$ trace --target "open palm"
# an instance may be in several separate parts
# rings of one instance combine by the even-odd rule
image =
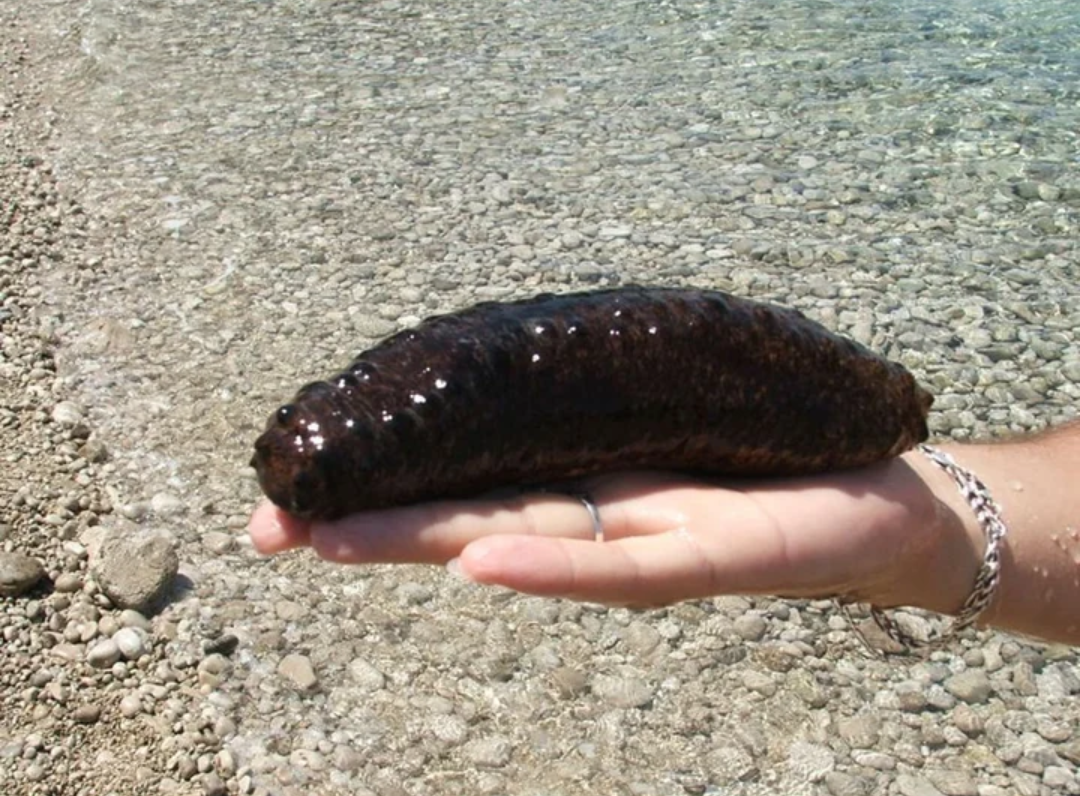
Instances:
[[[332,523],[301,521],[266,503],[256,510],[249,528],[256,549],[268,554],[309,544],[322,559],[343,563],[453,563],[463,575],[479,583],[496,584],[531,594],[613,604],[649,606],[720,594],[770,594],[811,597],[843,596],[884,606],[920,602],[938,611],[954,607],[927,604],[940,589],[942,576],[952,572],[961,595],[972,575],[954,564],[965,560],[970,544],[959,521],[934,496],[916,462],[904,457],[863,469],[804,478],[753,482],[718,482],[689,479],[666,473],[615,474],[592,480],[586,486],[602,517],[606,541],[594,542],[590,515],[575,497],[551,492],[528,493],[508,499],[440,502],[354,515]]]

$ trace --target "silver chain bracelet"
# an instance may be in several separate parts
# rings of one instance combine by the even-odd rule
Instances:
[[[973,589],[948,627],[923,639],[913,636],[879,608],[870,605],[871,615],[877,625],[889,638],[909,651],[916,647],[934,647],[952,639],[960,631],[972,625],[992,601],[1000,581],[1001,547],[1007,531],[1000,508],[993,499],[988,489],[976,475],[957,464],[951,456],[927,444],[920,444],[918,449],[951,476],[963,497],[975,513],[986,539],[987,545],[983,562],[976,576]],[[837,602],[838,605],[865,646],[876,653],[850,614],[848,604]]]

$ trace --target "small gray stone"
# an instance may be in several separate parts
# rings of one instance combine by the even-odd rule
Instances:
[[[79,573],[73,572],[65,572],[58,575],[54,582],[54,588],[57,593],[72,593],[81,590],[83,585],[82,577]]]
[[[228,792],[226,784],[216,772],[209,772],[204,776],[203,783],[203,790],[204,796],[225,796]]]
[[[363,659],[357,658],[349,664],[349,672],[355,684],[362,690],[366,692],[373,692],[382,689],[385,683],[385,676],[374,665]]]
[[[0,596],[7,597],[19,596],[33,588],[47,574],[41,562],[35,558],[20,553],[8,552],[0,552]]]
[[[897,684],[895,690],[899,708],[903,711],[913,713],[921,712],[926,708],[928,701],[926,694],[922,685],[914,681],[905,681]]]
[[[829,772],[835,767],[835,757],[832,751],[824,746],[797,740],[789,749],[788,769],[797,774],[799,781],[812,782],[820,781]]]
[[[333,767],[338,770],[344,772],[352,772],[357,770],[363,765],[364,759],[360,752],[353,748],[344,744],[340,744],[335,747],[331,759]]]
[[[852,754],[852,758],[860,765],[872,769],[882,771],[889,771],[894,770],[897,766],[896,758],[883,752],[871,751],[857,751]]]
[[[130,609],[125,609],[120,614],[119,619],[121,626],[137,628],[148,633],[152,631],[152,625],[148,618],[136,610]]]
[[[431,587],[425,584],[413,582],[407,582],[402,584],[397,588],[396,593],[398,600],[404,605],[419,605],[430,601],[434,596],[434,592]]]
[[[91,724],[95,723],[100,719],[101,713],[101,707],[95,704],[86,704],[78,707],[73,714],[73,718],[77,723],[84,724]]]
[[[232,534],[219,531],[210,531],[202,537],[203,546],[212,553],[219,555],[229,552],[235,547],[235,539]]]
[[[466,759],[478,766],[484,768],[500,768],[506,766],[510,761],[513,747],[509,739],[502,736],[491,736],[480,738],[470,742],[463,748],[463,753]]]
[[[1044,771],[1042,777],[1043,784],[1048,787],[1068,793],[1077,793],[1077,777],[1068,769],[1062,766],[1048,766]]]
[[[277,672],[287,680],[299,691],[311,691],[317,686],[318,679],[311,662],[309,658],[300,654],[292,653],[283,657],[278,666]]]
[[[83,422],[83,414],[81,408],[75,403],[68,401],[61,401],[54,406],[51,414],[52,420],[58,424],[69,427],[73,427]]]
[[[941,791],[934,786],[930,781],[922,777],[907,775],[899,775],[896,780],[896,785],[899,792],[903,796],[944,796]]]
[[[622,708],[635,708],[644,706],[652,700],[656,689],[642,678],[632,674],[626,675],[600,675],[594,676],[591,686],[593,692],[603,701],[615,707]]]
[[[705,769],[713,781],[720,785],[726,786],[741,781],[753,779],[757,775],[758,770],[753,758],[749,753],[740,747],[733,745],[725,745],[716,748],[707,753],[704,760]]]
[[[926,774],[931,783],[946,796],[979,796],[977,783],[969,772],[958,769],[947,769],[943,770],[927,771]]]
[[[150,650],[151,646],[148,634],[139,628],[131,627],[125,627],[116,632],[112,638],[125,659],[131,661],[136,661]]]
[[[139,714],[142,710],[142,703],[140,697],[136,694],[131,693],[124,696],[119,703],[119,710],[122,716],[127,718],[131,718]]]
[[[827,774],[824,778],[824,783],[830,796],[865,796],[869,791],[869,786],[864,780],[847,773],[834,771]]]
[[[953,725],[969,737],[974,737],[982,734],[984,727],[984,722],[981,716],[972,708],[965,704],[960,704],[953,710],[952,717]]]
[[[776,682],[772,677],[765,673],[751,669],[742,672],[742,683],[748,690],[753,691],[767,697],[773,696],[777,690],[777,686]]]
[[[151,498],[150,505],[152,512],[160,517],[171,517],[184,513],[186,508],[182,500],[178,497],[170,493],[162,492],[156,494]]]
[[[767,624],[764,618],[756,614],[749,614],[738,617],[734,622],[733,627],[734,631],[742,638],[747,641],[760,641],[765,634],[767,629]]]
[[[149,609],[162,598],[170,587],[178,571],[179,560],[172,541],[161,534],[128,535],[114,530],[107,533],[102,541],[97,556],[91,561],[91,572],[104,593],[119,607],[143,611]]]
[[[109,668],[120,660],[122,655],[120,648],[114,640],[110,639],[103,639],[89,648],[86,655],[88,663],[95,668],[101,669],[105,669]]]
[[[881,729],[881,721],[876,715],[865,713],[848,718],[840,719],[837,723],[837,730],[842,739],[852,747],[858,749],[868,749],[876,745]]]
[[[947,691],[958,699],[969,704],[978,704],[986,702],[989,698],[992,691],[992,687],[988,677],[983,670],[971,669],[952,676],[945,681],[944,686]]]

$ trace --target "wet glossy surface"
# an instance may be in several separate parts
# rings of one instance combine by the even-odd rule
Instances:
[[[297,513],[330,518],[361,510],[438,498],[469,495],[508,485],[545,483],[626,467],[653,467],[732,475],[792,474],[864,464],[903,451],[925,438],[930,399],[906,371],[794,312],[716,292],[651,288],[623,288],[499,303],[486,302],[458,313],[434,317],[362,353],[346,373],[301,389],[290,409],[278,409],[257,443],[255,462],[263,490],[278,504]]]

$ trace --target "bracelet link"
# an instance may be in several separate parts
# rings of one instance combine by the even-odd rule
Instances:
[[[870,605],[871,615],[878,627],[892,640],[908,651],[917,647],[936,647],[952,639],[962,630],[973,625],[992,602],[1000,582],[1001,550],[1007,531],[1000,508],[983,482],[972,472],[958,465],[950,455],[927,444],[920,444],[917,449],[949,474],[956,484],[962,496],[972,509],[985,536],[987,545],[982,564],[976,575],[972,590],[949,626],[925,639],[918,638],[910,634],[880,608]],[[847,604],[836,602],[855,632],[866,647],[876,653],[851,616]]]

